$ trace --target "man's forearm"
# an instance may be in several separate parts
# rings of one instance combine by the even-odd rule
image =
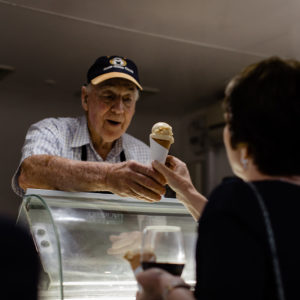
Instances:
[[[49,189],[71,191],[95,191],[108,190],[106,183],[106,174],[109,167],[109,163],[83,162],[50,155],[34,155],[27,158],[23,161],[19,178],[19,185],[24,191],[28,188],[34,188]]]

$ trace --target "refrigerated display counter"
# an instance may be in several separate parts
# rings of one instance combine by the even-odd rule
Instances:
[[[196,240],[196,223],[187,210],[176,198],[164,198],[159,202],[151,203],[131,198],[126,198],[111,194],[93,193],[79,193],[33,189],[28,189],[23,199],[17,222],[28,229],[32,236],[39,254],[42,270],[39,285],[39,299],[68,299],[72,300],[93,299],[134,299],[138,287],[129,263],[122,257],[127,250],[138,248],[143,228],[149,225],[173,225],[180,226],[183,234],[186,257],[186,264],[182,276],[190,285],[195,283],[195,268],[194,255]]]

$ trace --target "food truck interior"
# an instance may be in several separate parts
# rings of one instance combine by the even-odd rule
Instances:
[[[196,186],[206,195],[224,176],[231,174],[222,145],[222,130],[223,116],[220,104],[223,94],[224,87],[230,78],[244,66],[268,56],[275,55],[284,57],[299,58],[300,42],[298,38],[300,1],[264,0],[241,1],[237,0],[187,1],[170,0],[162,1],[95,1],[64,0],[60,1],[0,0],[1,35],[0,62],[1,131],[3,143],[1,149],[1,190],[0,211],[13,217],[17,215],[20,199],[11,192],[10,183],[11,177],[19,162],[20,152],[26,131],[31,123],[48,116],[75,116],[81,114],[80,97],[80,86],[84,83],[87,69],[98,55],[122,55],[134,59],[138,66],[144,90],[137,106],[137,112],[128,132],[147,143],[151,125],[158,121],[168,121],[173,127],[176,141],[170,152],[188,163]]]
[[[223,115],[220,103],[223,96],[224,86],[233,75],[246,65],[272,55],[299,59],[300,42],[298,37],[300,1],[264,0],[241,1],[237,0],[187,1],[170,0],[162,1],[125,1],[121,0],[105,1],[90,0],[86,1],[73,0],[51,1],[16,0],[0,1],[1,38],[0,63],[1,133],[2,137],[1,158],[1,189],[0,212],[16,218],[21,200],[11,191],[10,180],[19,162],[21,149],[28,126],[32,123],[46,117],[73,116],[82,114],[80,102],[80,87],[84,83],[87,68],[100,55],[122,55],[133,59],[139,67],[141,81],[144,88],[137,106],[136,114],[129,129],[130,133],[147,143],[151,125],[158,121],[169,122],[173,127],[175,142],[171,149],[171,153],[186,161],[190,169],[195,184],[206,196],[223,177],[231,174],[222,142]]]

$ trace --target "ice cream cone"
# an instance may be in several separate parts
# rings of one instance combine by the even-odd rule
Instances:
[[[154,142],[155,141],[163,147],[169,150],[171,145],[171,142],[169,140],[165,140],[153,138]]]
[[[143,253],[143,259],[141,259],[141,255],[140,250],[136,250],[134,251],[127,251],[124,256],[125,259],[129,262],[134,273],[136,275],[140,272],[142,271],[141,262],[142,260],[149,261],[155,261],[156,259],[156,257],[154,253],[150,251],[148,252]]]
[[[135,272],[135,271],[140,265],[140,251],[132,252],[134,251],[129,251],[125,253],[124,257],[130,264],[133,271]]]
[[[174,139],[172,129],[172,127],[168,124],[164,122],[159,122],[155,124],[154,123],[150,136],[150,151],[151,161],[156,160],[164,164],[170,148],[171,144],[174,143]]]

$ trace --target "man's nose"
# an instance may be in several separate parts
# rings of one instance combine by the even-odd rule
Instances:
[[[124,110],[124,104],[121,96],[118,96],[113,103],[112,108],[111,106],[112,111],[119,113],[122,113]]]

